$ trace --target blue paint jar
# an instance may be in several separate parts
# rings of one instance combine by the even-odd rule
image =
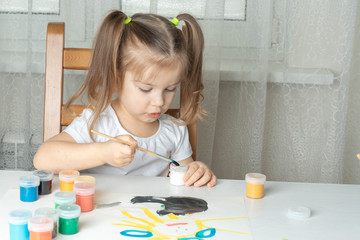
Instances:
[[[40,179],[40,184],[38,190],[39,195],[46,195],[51,193],[52,189],[52,182],[54,173],[50,170],[37,170],[33,172],[34,175],[39,177]]]
[[[29,238],[28,221],[32,216],[32,215],[31,211],[22,209],[12,210],[8,215],[8,219],[10,234],[10,240],[28,240]]]
[[[34,216],[47,217],[52,219],[53,221],[53,227],[54,225],[52,232],[52,238],[54,238],[57,236],[58,228],[58,218],[59,220],[58,210],[54,208],[44,207],[43,208],[39,208],[35,210],[34,215]]]
[[[32,202],[37,200],[38,198],[38,187],[40,183],[40,179],[38,176],[32,175],[24,175],[19,178],[20,192],[20,200],[26,202]]]

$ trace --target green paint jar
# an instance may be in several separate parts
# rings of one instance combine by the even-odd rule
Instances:
[[[79,205],[73,204],[63,204],[65,205],[61,205],[58,207],[59,217],[59,233],[66,235],[76,234],[79,230],[78,226],[80,214],[81,214],[81,209]]]
[[[75,204],[76,200],[76,194],[74,192],[64,191],[60,191],[62,192],[57,192],[54,194],[54,198],[55,208],[57,208],[61,205],[66,204]]]

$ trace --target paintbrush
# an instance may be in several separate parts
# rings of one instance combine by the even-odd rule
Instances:
[[[180,166],[180,164],[174,160],[168,158],[156,153],[146,149],[139,147],[136,148],[136,149],[143,152],[157,157],[161,159],[169,162],[172,163],[177,166]],[[117,142],[130,146],[132,145],[131,143],[118,139],[102,133],[98,132],[95,130],[91,130],[91,132],[102,136]]]

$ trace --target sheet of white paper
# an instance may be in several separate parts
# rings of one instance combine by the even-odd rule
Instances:
[[[239,239],[252,240],[252,235],[243,197],[233,198],[220,197],[218,198],[211,197],[202,199],[208,203],[208,208],[206,211],[182,215],[160,215],[156,212],[164,208],[161,203],[140,203],[132,204],[130,199],[142,195],[136,194],[124,194],[112,192],[102,192],[98,191],[95,195],[95,204],[103,207],[95,208],[93,211],[81,214],[79,224],[79,233],[72,235],[66,235],[58,234],[56,239],[60,240],[65,239],[162,239],[206,239],[217,240],[229,239],[234,240]],[[2,238],[9,239],[9,233],[7,219],[7,214],[11,211],[19,208],[28,209],[34,212],[37,208],[44,207],[54,207],[53,198],[53,194],[42,196],[37,201],[29,203],[20,201],[19,196],[19,189],[10,189],[1,200],[0,211],[0,222]]]

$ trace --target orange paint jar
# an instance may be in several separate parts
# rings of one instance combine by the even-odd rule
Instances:
[[[72,192],[75,179],[77,177],[80,175],[79,171],[73,170],[64,170],[59,172],[60,187],[60,191],[68,191]]]
[[[246,196],[249,198],[259,199],[264,197],[264,185],[266,180],[266,176],[262,174],[258,173],[249,173],[245,175],[246,187]]]
[[[28,228],[30,233],[30,237],[29,240],[52,240],[52,233],[54,225],[52,218],[44,217],[37,216],[30,219],[29,218],[28,224]]]
[[[95,188],[94,184],[87,182],[79,182],[75,184],[74,185],[74,192],[76,195],[76,204],[80,206],[81,210],[81,212],[88,212],[93,210],[93,202],[95,190]]]

